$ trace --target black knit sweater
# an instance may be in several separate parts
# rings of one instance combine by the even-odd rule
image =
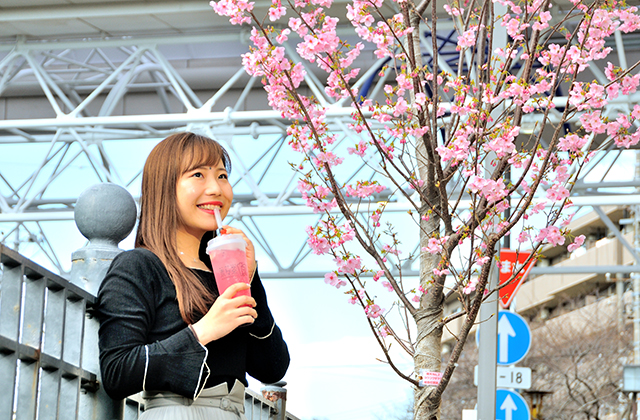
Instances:
[[[289,355],[287,347],[268,307],[265,291],[257,273],[251,281],[251,294],[256,299],[258,317],[251,326],[237,328],[226,336],[202,346],[180,316],[175,288],[159,258],[148,250],[138,248],[120,254],[114,260],[98,292],[97,314],[100,320],[99,341],[102,381],[107,393],[114,399],[120,399],[143,390],[152,391],[170,391],[192,399],[203,389],[227,382],[230,390],[236,379],[247,385],[246,373],[266,384],[281,380],[289,366]],[[218,294],[213,273],[201,270],[192,270],[206,287]],[[205,384],[207,365],[211,373]]]

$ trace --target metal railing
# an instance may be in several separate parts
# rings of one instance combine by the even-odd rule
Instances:
[[[0,244],[0,381],[0,420],[67,420],[115,419],[122,420],[136,420],[143,407],[134,399],[119,401],[111,400],[100,386],[98,351],[98,320],[91,315],[97,298],[84,289],[45,269],[14,251]],[[284,410],[284,399],[272,401],[248,389],[245,398],[246,415],[249,420],[299,420]]]
[[[245,408],[245,415],[248,420],[299,420],[299,419],[286,411],[284,402],[286,401],[286,396],[282,399],[278,399],[275,401],[269,400],[268,394],[265,398],[265,392],[263,389],[263,395],[260,395],[249,389],[246,389],[245,394],[245,400],[244,404]],[[268,385],[267,389],[271,387]]]
[[[90,315],[95,301],[94,296],[63,278],[41,267],[12,250],[0,244],[0,377],[3,381],[0,386],[0,419],[87,419],[114,418],[117,408],[112,401],[106,404],[103,394],[96,392],[99,388],[98,377],[97,320]],[[100,413],[96,413],[96,407],[101,407]]]

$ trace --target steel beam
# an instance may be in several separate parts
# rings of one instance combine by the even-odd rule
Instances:
[[[616,274],[614,273],[629,274],[638,271],[634,266],[612,265],[604,265],[602,266],[569,266],[565,267],[561,266],[537,267],[532,268],[530,274],[538,276],[543,275],[561,275],[584,274]],[[323,278],[327,271],[303,271],[283,270],[276,273],[263,272],[259,273],[261,278],[296,279],[319,279]],[[403,269],[403,278],[419,277],[419,272],[416,270]]]
[[[618,273],[629,274],[637,271],[637,268],[633,266],[615,265],[601,265],[599,266],[559,266],[537,267],[533,267],[529,273],[533,275],[557,275],[580,274],[603,274],[612,273],[610,274]]]
[[[78,18],[76,19],[91,18],[119,17],[147,15],[204,12],[214,13],[208,3],[201,1],[185,1],[157,2],[135,2],[88,4],[77,4],[65,6],[51,6],[3,8],[0,14],[0,23],[4,23],[20,21],[27,21],[34,22],[46,20]]]
[[[624,236],[620,231],[617,226],[615,226],[611,220],[601,208],[600,206],[593,206],[593,209],[599,217],[605,224],[609,230],[613,233],[620,242],[634,258],[636,260],[636,264],[640,263],[640,257],[637,253],[635,248],[628,242]]]
[[[247,206],[237,205],[231,208],[228,215],[238,220],[244,217],[288,216],[315,215],[314,210],[302,204],[298,205],[276,206],[266,204],[259,206]],[[47,211],[12,213],[0,213],[0,223],[19,223],[31,221],[52,221],[73,220],[73,210],[64,210],[60,211]],[[632,195],[586,196],[571,197],[572,202],[577,206],[629,205],[640,204],[640,194]],[[408,203],[388,203],[385,207],[385,213],[405,213],[410,210],[415,212],[415,208]],[[330,212],[337,215],[341,214],[340,209],[334,208]],[[358,209],[353,212],[367,213],[367,209]],[[463,199],[459,205],[462,209],[465,203]],[[457,202],[452,200],[451,205]]]
[[[281,113],[273,110],[224,112],[209,112],[201,110],[196,110],[186,113],[162,114],[105,116],[77,118],[70,116],[62,115],[57,118],[42,118],[26,120],[0,120],[0,129],[44,129],[55,130],[59,128],[97,126],[111,127],[115,126],[122,127],[136,127],[142,124],[152,125],[157,128],[170,128],[186,125],[190,123],[227,123],[244,124],[263,120],[281,119]],[[344,107],[327,111],[327,117],[350,117],[354,108]]]

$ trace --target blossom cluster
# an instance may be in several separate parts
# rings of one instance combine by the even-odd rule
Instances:
[[[457,289],[466,295],[483,290],[477,274],[490,262],[489,236],[508,235],[518,221],[524,225],[513,242],[536,249],[542,244],[566,246],[571,253],[583,245],[585,236],[573,237],[561,220],[563,209],[570,205],[571,190],[581,167],[590,161],[597,136],[610,138],[619,147],[631,148],[640,142],[640,106],[611,108],[611,104],[639,91],[640,73],[607,62],[603,76],[593,81],[581,74],[597,61],[605,62],[612,50],[606,42],[616,31],[627,33],[640,30],[639,9],[611,0],[588,4],[581,0],[570,0],[576,8],[567,25],[552,16],[548,2],[541,0],[493,0],[507,9],[497,17],[497,25],[508,33],[508,41],[490,51],[481,51],[494,36],[479,12],[458,1],[443,5],[456,30],[455,45],[460,57],[458,71],[433,67],[411,41],[420,34],[406,19],[409,0],[392,0],[399,4],[387,9],[383,0],[351,0],[346,6],[346,16],[359,40],[351,45],[338,36],[339,18],[330,14],[337,6],[330,0],[294,0],[285,6],[280,0],[273,0],[267,14],[270,24],[253,16],[253,3],[243,0],[221,0],[210,3],[218,14],[229,17],[233,24],[253,23],[250,39],[253,45],[241,59],[248,74],[262,78],[270,106],[292,123],[287,129],[289,143],[313,168],[302,175],[297,187],[305,204],[324,217],[314,226],[307,227],[308,245],[315,254],[333,256],[334,268],[325,276],[325,282],[336,288],[350,285],[350,302],[361,303],[368,319],[381,319],[384,312],[367,293],[364,283],[353,280],[367,273],[384,288],[418,304],[431,282],[443,282],[445,277],[456,278]],[[398,264],[403,250],[391,230],[380,230],[387,206],[378,196],[393,193],[413,205],[410,217],[426,240],[417,255],[431,262],[432,272],[413,293],[405,295],[389,268]],[[344,102],[352,106],[351,120],[344,124],[350,133],[341,140],[330,130],[328,112]],[[339,182],[337,173],[358,159],[373,170],[376,176]],[[373,271],[348,247],[355,237],[370,244],[371,256],[380,267]],[[323,73],[324,89],[315,90],[315,96],[303,94],[310,68]],[[386,62],[373,74],[355,66],[363,52]],[[472,250],[460,266],[452,266],[450,252],[455,246]],[[379,97],[366,97],[361,77],[366,73],[370,83],[378,79]],[[339,202],[353,212],[340,224],[333,215]],[[308,65],[290,58],[285,46],[294,43],[297,56]],[[382,337],[391,331],[386,322],[380,322],[377,329]],[[449,221],[427,232],[426,225],[449,217]],[[439,201],[428,195],[434,192],[450,195]],[[564,34],[565,41],[557,42],[557,34]],[[435,37],[437,22],[430,22]],[[564,130],[544,130],[553,125]],[[557,97],[562,89],[568,96]]]

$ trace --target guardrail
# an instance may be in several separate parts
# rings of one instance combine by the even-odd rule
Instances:
[[[118,404],[105,399],[106,395],[99,393],[97,336],[98,322],[90,315],[95,301],[95,296],[6,247],[0,244],[0,377],[2,381],[0,396],[0,418],[25,420],[32,419],[98,419],[117,418]]]

